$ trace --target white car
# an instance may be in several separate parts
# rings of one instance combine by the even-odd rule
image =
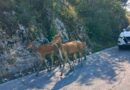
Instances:
[[[128,31],[125,29],[124,28],[123,32],[120,33],[118,40],[118,45],[119,49],[125,48],[126,47],[130,47],[130,31]]]

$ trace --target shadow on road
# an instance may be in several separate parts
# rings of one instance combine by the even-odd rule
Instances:
[[[99,78],[97,79],[107,80],[108,83],[114,83],[112,82],[116,81],[116,75],[117,77],[116,69],[120,70],[121,72],[122,68],[119,64],[119,62],[126,62],[130,63],[130,54],[129,56],[130,51],[125,50],[121,51],[118,50],[117,47],[114,47],[114,48],[103,50],[105,51],[99,52],[98,52],[86,58],[88,59],[84,62],[84,66],[81,68],[80,69],[78,65],[76,68],[76,71],[67,76],[63,79],[57,82],[53,88],[52,90],[58,90],[74,82],[77,82],[81,84],[82,85],[92,85],[91,81],[94,81],[92,80]]]
[[[113,83],[117,81],[117,77],[119,73],[116,72],[117,70],[122,72],[123,68],[121,65],[121,63],[126,62],[126,63],[130,63],[130,50],[118,50],[118,48],[116,47],[112,47],[114,48],[107,49],[100,52],[98,52],[89,56],[87,56],[87,61],[86,59],[83,63],[83,66],[79,65],[76,66],[74,71],[66,75],[63,79],[59,80],[56,79],[54,82],[52,79],[52,77],[55,78],[54,76],[55,72],[51,72],[50,74],[46,73],[42,73],[39,77],[35,77],[34,75],[25,77],[18,80],[17,79],[17,83],[5,84],[5,86],[8,85],[9,89],[4,87],[4,89],[2,88],[0,88],[2,90],[20,90],[41,89],[50,90],[52,88],[51,90],[57,90],[61,89],[64,87],[74,83],[79,83],[77,84],[89,86],[93,85],[92,81],[93,81],[96,79],[106,80],[108,84],[109,83]],[[50,88],[48,89],[44,89],[46,88]]]

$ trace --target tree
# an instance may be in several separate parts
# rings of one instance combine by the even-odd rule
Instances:
[[[85,23],[85,27],[86,26],[88,27],[87,31],[89,36],[93,42],[100,43],[100,45],[106,45],[106,43],[108,43],[107,45],[111,44],[108,42],[113,42],[117,40],[118,35],[121,29],[127,26],[128,24],[125,14],[125,12],[123,8],[121,7],[120,2],[121,1],[115,0],[82,0],[78,8],[78,10],[80,17],[82,17]]]

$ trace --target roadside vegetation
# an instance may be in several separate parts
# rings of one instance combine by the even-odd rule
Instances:
[[[22,24],[29,32],[28,36],[31,41],[32,41],[38,37],[40,33],[42,33],[51,41],[53,36],[57,33],[57,31],[54,22],[55,19],[58,18],[63,22],[69,35],[70,40],[79,39],[78,35],[74,35],[79,33],[78,32],[82,32],[86,35],[85,39],[90,46],[95,51],[108,47],[115,45],[117,40],[117,37],[119,33],[122,29],[128,25],[128,21],[126,17],[125,10],[121,7],[121,3],[126,3],[127,0],[76,0],[1,0],[0,3],[0,31],[4,31],[6,32],[8,37],[12,38],[16,33],[17,28],[18,30],[18,24]],[[80,31],[82,26],[84,30]]]
[[[52,68],[60,65],[64,67],[65,63],[69,63],[70,67],[72,66],[70,62],[76,62],[75,60],[79,59],[79,63],[81,61],[80,57],[86,56],[86,44],[87,46],[87,54],[91,54],[91,51],[94,52],[116,45],[118,36],[122,29],[128,26],[130,22],[130,13],[125,11],[126,10],[122,7],[126,4],[127,0],[0,0],[0,68],[0,83],[7,81],[9,79],[17,78],[17,77],[26,75],[36,71],[37,68],[39,70],[47,68]],[[36,55],[37,52],[39,52],[40,56]],[[52,41],[53,43],[46,44]],[[31,48],[27,47],[30,45]],[[81,41],[74,41],[79,40]],[[54,46],[57,45],[57,47]]]

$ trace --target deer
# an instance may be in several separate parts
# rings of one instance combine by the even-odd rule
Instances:
[[[71,70],[72,68],[70,62],[69,56],[72,55],[76,61],[77,58],[77,54],[79,53],[81,57],[83,55],[81,54],[85,54],[85,51],[86,47],[87,47],[85,42],[77,41],[71,41],[64,43],[62,43],[61,36],[61,34],[59,33],[54,37],[53,41],[53,45],[54,43],[59,49],[59,53],[63,62],[63,68],[64,70],[65,63],[68,62]],[[61,75],[62,77],[63,72],[62,70]]]
[[[52,44],[56,41],[54,40],[51,41],[53,42],[46,44],[42,45],[38,47],[32,43],[29,43],[27,47],[27,49],[33,49],[36,53],[37,51],[37,53],[39,60],[40,65],[39,68],[41,67],[44,62],[45,64],[45,66],[48,71],[50,71],[52,66],[53,66],[54,60],[54,55],[58,53],[59,51],[58,52],[58,47],[54,44]],[[47,63],[46,55],[47,57],[49,55],[51,58],[51,66],[49,69],[49,65]],[[37,73],[36,75],[38,75],[39,71],[39,69]],[[61,66],[61,61],[60,64]]]

